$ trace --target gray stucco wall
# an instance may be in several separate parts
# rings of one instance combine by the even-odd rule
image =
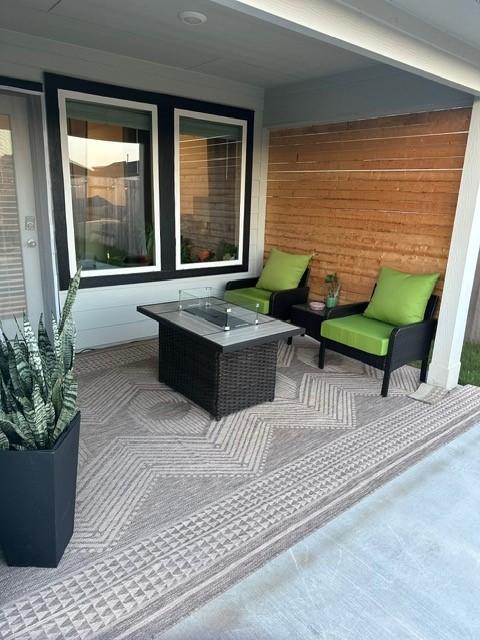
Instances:
[[[442,85],[384,64],[377,64],[367,68],[313,80],[267,89],[265,94],[264,123],[265,127],[276,127],[287,125],[346,121],[381,116],[441,109],[471,105],[473,100],[471,95]]]

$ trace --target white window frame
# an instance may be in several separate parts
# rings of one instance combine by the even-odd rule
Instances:
[[[97,277],[161,271],[160,224],[159,177],[158,146],[158,119],[157,106],[152,104],[74,91],[59,89],[58,94],[60,132],[65,204],[65,209],[70,276],[74,275],[77,269],[77,262],[75,244],[72,195],[70,175],[70,164],[68,152],[68,137],[66,103],[68,99],[104,105],[108,105],[150,112],[152,125],[151,134],[152,199],[155,245],[155,264],[141,267],[130,267],[109,269],[83,270],[82,277]]]
[[[175,232],[176,254],[176,270],[205,269],[241,265],[243,261],[244,238],[245,199],[246,177],[247,135],[247,120],[184,109],[174,109],[174,170],[175,192]],[[239,225],[238,256],[236,260],[187,263],[181,263],[181,237],[180,184],[180,120],[181,116],[185,116],[196,119],[242,126],[242,137],[241,184],[239,210]]]

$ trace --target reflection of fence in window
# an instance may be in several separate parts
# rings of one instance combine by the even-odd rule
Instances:
[[[78,261],[82,263],[85,269],[154,265],[154,227],[152,201],[151,138],[151,115],[144,112],[96,104],[67,101],[69,155],[70,159],[70,180],[76,253]]]
[[[196,121],[199,133],[188,131],[180,134],[180,189],[181,211],[181,232],[184,244],[189,241],[188,252],[182,253],[182,262],[194,262],[206,260],[225,260],[237,258],[239,239],[242,149],[241,127],[224,126],[228,131],[221,135],[221,124],[213,123],[215,136],[205,137],[201,132],[205,127],[213,124]]]
[[[75,234],[78,257],[94,258],[89,253],[89,245],[95,248],[98,244],[117,249],[129,256],[146,256],[148,252],[147,247],[147,232],[143,219],[143,185],[141,180],[137,177],[115,178],[97,177],[88,179],[72,177],[72,202],[74,214]]]

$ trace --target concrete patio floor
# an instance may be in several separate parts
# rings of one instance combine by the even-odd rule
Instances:
[[[314,640],[479,640],[480,629],[480,426],[476,426],[405,472],[223,594],[167,631],[157,636],[157,640]]]

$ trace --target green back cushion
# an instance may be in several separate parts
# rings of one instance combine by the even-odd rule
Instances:
[[[434,289],[439,276],[439,273],[425,274],[408,274],[386,267],[382,266],[374,293],[367,308],[363,314],[367,317],[398,326],[419,322],[423,320],[427,303]]]
[[[374,355],[383,356],[387,354],[390,335],[395,327],[380,321],[368,318],[360,314],[338,318],[324,321],[321,325],[321,336]]]
[[[250,309],[254,309],[256,304],[259,304],[258,312],[265,314],[269,314],[269,303],[271,295],[271,291],[267,291],[253,287],[251,288],[244,288],[240,289],[226,290],[224,294],[224,300],[231,303]]]
[[[261,289],[271,291],[278,291],[296,288],[311,259],[311,255],[299,255],[286,253],[276,249],[272,249],[261,274],[256,286]]]

